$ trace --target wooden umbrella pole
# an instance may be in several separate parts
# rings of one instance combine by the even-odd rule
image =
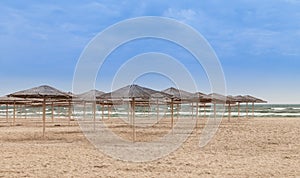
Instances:
[[[71,109],[71,101],[68,101],[69,105],[68,112],[68,125],[70,125],[72,112]]]
[[[248,102],[246,102],[246,118],[248,118]]]
[[[108,105],[108,119],[110,119],[110,117],[111,105]]]
[[[86,117],[86,101],[83,102],[84,105],[83,108],[84,106],[83,111],[83,118],[85,121]]]
[[[238,102],[238,119],[240,119],[240,102]]]
[[[20,118],[22,119],[23,115],[22,116],[23,109],[22,105],[17,105],[17,110],[18,110],[17,114],[17,118]],[[19,113],[19,117],[18,116]]]
[[[94,126],[95,128],[96,116],[96,102],[93,102],[93,120]]]
[[[16,113],[19,113],[19,118],[21,118],[22,120],[23,114],[22,116],[23,110],[23,109],[22,105],[18,105],[19,110],[18,108],[19,112]]]
[[[173,101],[174,101],[172,97],[171,102],[171,127],[173,132],[174,120],[174,110],[172,109],[174,109],[173,105]]]
[[[61,125],[61,117],[63,112],[63,108],[59,106],[58,105],[59,115],[59,122]]]
[[[133,135],[133,142],[135,142],[136,138],[135,122],[135,99],[133,96],[132,101],[132,127],[133,131],[132,129]]]
[[[93,102],[93,125],[94,131],[95,129],[96,125],[95,127],[96,119],[96,102],[97,101]]]
[[[201,119],[201,102],[199,102],[199,119]]]
[[[204,120],[206,117],[206,103],[204,103]]]
[[[196,127],[197,129],[198,121],[199,107],[199,102],[197,100],[196,107]]]
[[[27,105],[25,103],[25,119],[27,119]]]
[[[145,114],[143,115],[146,116],[147,115],[148,107],[148,105],[146,104],[142,107],[144,107]]]
[[[191,106],[192,110],[192,119],[194,114],[193,111],[194,113],[194,107],[193,109],[194,105],[192,101],[191,105],[192,107]]]
[[[6,104],[6,121],[8,124],[8,104]]]
[[[15,125],[16,115],[16,104],[14,100],[13,114],[13,125]]]
[[[104,119],[104,104],[102,102],[101,107],[101,112],[102,122]]]
[[[177,120],[179,116],[179,104],[178,102],[176,107],[177,115]]]
[[[52,100],[51,107],[52,111],[51,109],[52,120],[52,124],[54,121],[54,102]]]
[[[159,120],[159,106],[158,99],[156,100],[157,110],[156,108],[157,112],[157,123]]]
[[[252,118],[254,118],[254,102],[252,102]]]
[[[131,122],[131,115],[130,108],[131,110],[130,106],[130,102],[128,102],[127,104],[126,102],[127,108],[127,119],[130,124]]]
[[[228,120],[230,123],[231,111],[231,106],[229,102],[228,107]]]
[[[44,97],[43,102],[43,137],[45,137],[45,126],[46,112],[46,100]]]
[[[24,109],[22,105],[19,105],[19,114],[20,116],[18,117],[22,119],[23,117],[22,112],[23,114],[23,109]]]
[[[214,101],[214,121],[216,121],[216,103]]]

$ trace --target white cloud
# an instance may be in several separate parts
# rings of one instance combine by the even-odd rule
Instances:
[[[195,20],[195,19],[197,15],[197,14],[194,10],[190,9],[179,9],[179,10],[171,8],[168,8],[164,13],[163,11],[163,16],[174,18],[180,21],[187,22]]]

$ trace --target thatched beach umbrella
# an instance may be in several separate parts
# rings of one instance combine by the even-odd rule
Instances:
[[[230,121],[231,117],[231,104],[234,104],[238,101],[232,96],[230,95],[226,97],[226,102],[228,105],[228,121]]]
[[[216,119],[216,104],[226,104],[227,100],[227,97],[223,95],[216,93],[212,93],[206,96],[207,99],[211,99],[211,103],[213,104],[214,108],[214,119]]]
[[[254,118],[254,103],[266,103],[268,102],[259,98],[254,97],[249,95],[244,95],[246,96],[243,96],[247,102],[247,103],[250,102],[252,103],[252,118]],[[247,106],[247,112],[248,110],[248,104]],[[248,114],[247,115],[248,117]]]
[[[10,94],[9,97],[29,98],[34,98],[43,99],[42,106],[43,104],[43,137],[45,134],[45,128],[46,110],[46,100],[57,100],[61,99],[65,100],[67,99],[71,99],[71,96],[66,93],[52,87],[45,85],[41,85],[43,86],[35,87],[30,89],[24,90]]]
[[[88,101],[96,101],[96,98],[101,96],[102,95],[106,93],[101,91],[94,89],[77,95],[75,95],[79,100]]]
[[[149,103],[150,99],[156,95],[154,94],[160,93],[162,96],[163,94],[158,91],[136,85],[128,85],[128,86],[121,88],[109,93],[104,94],[100,97],[98,97],[99,99],[106,100],[115,101],[115,100],[119,101],[121,100],[125,101],[129,101],[131,106],[131,120],[133,132],[133,140],[134,142],[136,138],[135,125],[135,108],[136,104],[141,103]]]
[[[83,102],[84,104],[84,118],[86,114],[86,103],[93,103],[93,116],[95,122],[96,116],[96,107],[97,101],[96,103],[97,97],[99,97],[104,94],[105,94],[104,92],[94,89],[77,95],[75,95],[76,97],[75,101]],[[102,109],[103,112],[103,107],[101,107]]]
[[[150,102],[155,102],[157,107],[156,109],[157,113],[157,123],[159,119],[159,106],[160,104],[164,104],[166,101],[171,100],[172,102],[173,96],[163,92],[159,92],[151,94]]]
[[[238,120],[240,117],[240,103],[246,103],[247,101],[248,100],[244,97],[240,95],[236,96],[233,96],[233,97],[238,104]]]
[[[239,96],[234,96],[234,98],[238,104],[238,118],[240,118],[240,103],[246,103],[246,115],[248,118],[248,103],[251,102],[252,104],[252,115],[254,118],[254,103],[265,103],[267,102],[263,100],[249,95],[244,95],[246,96],[237,95]]]
[[[194,96],[194,94],[186,91],[182,90],[172,87],[171,87],[169,88],[168,88],[162,91],[163,92],[173,96],[173,98],[179,99],[181,101],[179,102],[190,101]]]
[[[192,116],[193,114],[193,103],[192,99],[194,96],[194,94],[183,90],[172,87],[171,87],[161,91],[168,94],[172,96],[173,97],[171,105],[171,114],[173,111],[173,107],[174,101],[177,105],[177,115],[178,117],[179,108],[179,104],[186,103],[191,103],[192,107]]]
[[[203,109],[204,107],[204,119],[206,115],[206,104],[211,102],[211,98],[207,95],[201,92],[197,92],[195,93],[194,93],[192,97],[189,97],[191,102],[196,102],[196,125],[197,127],[198,118],[199,110],[201,110],[200,106],[199,105],[200,103],[204,104]]]
[[[15,124],[16,114],[16,105],[27,105],[25,104],[30,103],[33,101],[22,98],[14,97],[2,96],[4,97],[0,97],[0,104],[5,104],[6,106],[6,120],[8,123],[8,107],[9,105],[13,105],[13,125]]]

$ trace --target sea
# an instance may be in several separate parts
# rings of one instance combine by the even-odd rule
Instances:
[[[254,112],[252,112],[252,106],[250,103],[248,106],[248,112],[246,104],[241,104],[240,109],[240,117],[250,116],[254,115],[254,117],[300,117],[300,104],[255,104],[254,108]],[[16,117],[40,117],[42,114],[42,107],[16,107]],[[82,117],[84,113],[86,117],[91,117],[93,114],[92,109],[87,108],[85,114],[83,108],[79,109],[76,109],[72,109],[72,117],[76,118]],[[124,107],[117,107],[112,109],[110,113],[110,117],[119,116],[128,116],[128,111],[127,113],[128,108]],[[68,117],[69,111],[69,107],[55,107],[53,113],[55,117]],[[11,118],[13,115],[13,107],[9,105],[7,111],[5,105],[0,105],[0,118],[6,118],[6,113]],[[136,115],[143,117],[148,112],[145,116],[149,116],[149,112],[155,117],[157,107],[153,106],[150,110],[146,110],[141,108],[136,110]],[[183,105],[178,112],[174,111],[175,116],[177,114],[184,116],[188,116],[192,114],[191,109]],[[206,109],[200,107],[199,111],[200,115],[205,113],[208,114],[212,111],[213,107],[209,107],[204,108]],[[108,115],[108,110],[105,108],[103,112],[99,105],[96,110],[96,115],[99,116],[103,113],[105,115]],[[231,109],[231,117],[238,117],[238,107],[234,105]],[[170,108],[159,106],[160,114],[166,113],[165,114],[169,113]],[[52,108],[47,106],[46,111],[46,116],[48,117],[52,116]],[[224,113],[224,117],[228,116],[228,109],[227,107]],[[193,114],[196,110],[194,107]]]

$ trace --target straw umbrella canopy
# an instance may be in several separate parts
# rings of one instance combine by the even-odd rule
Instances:
[[[6,119],[8,123],[8,105],[13,105],[13,126],[15,122],[16,109],[16,105],[25,105],[30,104],[35,101],[29,100],[22,98],[13,97],[3,96],[4,97],[0,97],[0,104],[5,104],[6,106]],[[40,101],[36,101],[34,102],[38,102]]]
[[[86,103],[89,102],[87,103],[92,103],[93,105],[93,115],[94,121],[95,123],[96,115],[96,101],[97,97],[99,97],[104,94],[104,92],[94,89],[92,90],[90,90],[86,92],[76,95],[75,94],[75,99],[73,99],[73,101],[78,102],[83,102],[84,106],[84,118],[86,114]],[[102,109],[103,111],[103,108]]]
[[[11,97],[28,98],[34,98],[43,99],[43,137],[45,134],[45,120],[46,114],[45,116],[46,110],[46,100],[62,100],[71,99],[71,96],[66,93],[54,88],[47,85],[41,85],[43,86],[36,87],[29,89],[16,92],[9,95],[7,96]]]
[[[212,94],[208,94],[207,97],[210,98],[212,103],[215,103],[224,104],[228,102],[227,97],[223,95],[216,93],[210,93]]]
[[[241,95],[236,95],[238,96],[233,96],[233,97],[238,104],[238,118],[240,118],[240,103],[246,103],[248,101],[245,97]]]
[[[77,99],[85,101],[95,101],[97,97],[99,97],[104,94],[106,93],[101,91],[94,89],[77,95],[74,95],[78,98]]]
[[[0,96],[0,104],[15,104],[13,103],[18,104],[20,104],[29,103],[33,101],[27,99],[15,97],[2,96],[1,98]]]
[[[192,101],[197,101],[201,103],[210,103],[212,99],[209,97],[208,96],[208,95],[201,92],[197,92],[195,93],[194,93],[192,97],[190,97]]]
[[[247,95],[243,96],[245,99],[247,103],[248,106],[248,102],[251,102],[252,104],[252,118],[254,118],[254,103],[266,103],[268,102],[259,98],[254,97],[250,95]],[[247,106],[247,110],[248,112],[248,108]]]
[[[168,88],[162,91],[163,92],[173,96],[174,99],[181,103],[184,102],[189,102],[193,99],[194,95],[195,94],[182,90],[172,87],[171,87],[169,88]]]
[[[117,101],[116,105],[117,103],[121,101],[126,101],[130,102],[131,106],[131,116],[133,132],[133,140],[135,141],[136,136],[134,122],[135,124],[135,107],[137,104],[142,105],[149,104],[153,98],[161,98],[170,96],[166,94],[158,91],[137,85],[129,85],[122,88],[116,90],[112,92],[104,94],[99,97],[96,98],[100,99],[105,100],[113,102]]]
[[[171,104],[172,105],[173,96],[163,92],[156,92],[158,93],[151,94],[150,102],[153,103],[155,103],[157,107],[156,106],[157,115],[156,113],[157,117],[157,123],[159,120],[159,107],[160,109],[159,105],[164,105],[166,102]]]
[[[198,119],[198,115],[199,113],[200,107],[199,103],[203,103],[204,105],[204,116],[205,118],[206,112],[205,107],[206,109],[206,104],[211,102],[211,98],[210,98],[205,94],[201,92],[196,92],[191,95],[189,94],[187,98],[188,98],[191,103],[192,101],[192,112],[193,110],[193,102],[196,102],[196,119]],[[197,120],[196,121],[197,123]]]
[[[106,93],[97,98],[97,99],[110,100],[110,101],[117,100],[123,100],[135,98],[136,101],[138,102],[138,101],[142,102],[149,101],[149,100],[152,96],[156,96],[154,94],[160,93],[160,92],[155,90],[144,87],[142,87],[138,85],[129,85],[122,88],[121,88],[109,93]],[[162,92],[161,94],[163,95]]]
[[[230,121],[231,115],[231,104],[235,104],[238,100],[234,99],[236,98],[230,95],[229,95],[227,96],[226,97],[226,102],[228,105],[228,121]]]
[[[205,119],[206,115],[206,105],[207,103],[211,103],[212,101],[212,99],[206,94],[200,92],[196,92],[195,94],[199,101],[199,102],[204,104],[204,108],[203,106],[204,112],[203,114]]]
[[[177,114],[179,111],[179,104],[186,103],[191,103],[192,107],[192,116],[193,114],[193,102],[192,100],[194,96],[194,94],[189,92],[172,87],[171,87],[161,91],[163,92],[173,96],[171,103],[171,113],[173,113],[173,105],[174,103],[177,104]],[[177,115],[178,117],[178,114]]]
[[[268,102],[259,98],[254,97],[250,95],[246,95],[242,97],[246,98],[245,99],[253,103],[266,103]]]
[[[234,96],[234,98],[238,104],[238,119],[240,116],[240,103],[246,103],[246,107],[247,117],[248,115],[248,103],[251,102],[252,104],[252,113],[254,116],[254,103],[265,103],[267,102],[263,100],[249,95],[241,96],[243,95],[237,95],[239,96]]]
[[[213,103],[214,107],[214,118],[216,118],[216,104],[226,104],[231,105],[229,104],[235,103],[235,102],[234,98],[222,95],[223,94],[214,93],[212,93],[208,95],[204,98],[210,99],[209,98],[211,99],[211,103]],[[229,107],[231,107],[230,105]],[[230,121],[230,118],[229,119]]]

